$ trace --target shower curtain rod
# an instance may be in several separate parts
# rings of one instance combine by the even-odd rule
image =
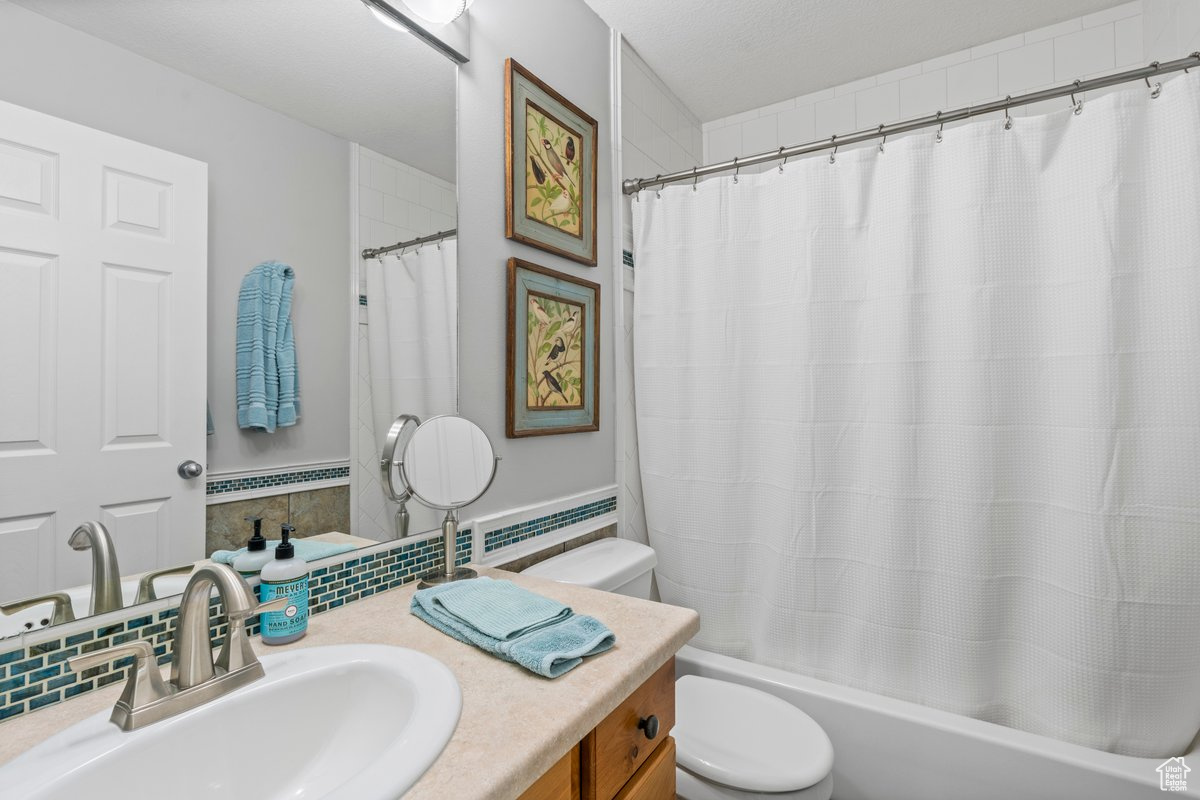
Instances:
[[[1200,66],[1200,50],[1187,57],[1162,63],[1153,62],[1148,66],[1085,80],[1076,80],[1069,84],[1019,95],[975,106],[969,106],[872,128],[749,156],[648,178],[623,180],[623,193],[635,196],[641,189],[691,180],[721,172],[817,152],[831,148],[854,144],[955,121],[1051,99],[1069,96],[1082,92],[1144,79],[1149,87],[1152,77]],[[1151,87],[1156,98],[1161,88],[1161,84]]]
[[[411,240],[400,242],[383,248],[370,248],[362,250],[361,257],[365,260],[375,258],[390,252],[405,248],[442,240],[456,235],[457,231],[454,228]]]

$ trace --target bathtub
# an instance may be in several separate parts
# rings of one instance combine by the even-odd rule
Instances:
[[[684,646],[677,656],[677,672],[721,679],[757,688],[790,702],[814,718],[828,734],[835,750],[833,800],[941,800],[1134,800],[1164,797],[1156,769],[1163,761],[1110,754],[923,706]],[[1186,792],[1174,792],[1174,796],[1200,798],[1200,736],[1184,757],[1195,772]]]

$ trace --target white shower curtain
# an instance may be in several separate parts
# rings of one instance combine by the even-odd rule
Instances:
[[[1142,86],[1086,102],[1082,113],[981,121],[946,131],[940,144],[930,130],[872,147],[794,162],[779,170],[643,192],[635,206],[637,427],[650,542],[659,553],[658,586],[663,600],[701,612],[700,647],[1097,748],[1131,755],[1166,756],[1184,752],[1200,723],[1200,74],[1168,80],[1157,100]]]
[[[458,371],[457,366],[457,242],[450,239],[393,257],[367,261],[368,337],[372,413],[376,456],[381,455],[383,443],[391,424],[399,414],[412,414],[421,418],[457,412]],[[412,502],[407,507],[412,516],[411,533],[438,527],[441,515]]]

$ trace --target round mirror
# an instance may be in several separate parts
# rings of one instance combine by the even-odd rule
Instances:
[[[403,481],[413,496],[425,505],[444,510],[456,509],[474,502],[487,490],[495,476],[497,460],[489,438],[478,426],[463,417],[449,415],[431,418],[419,425],[408,440],[399,463]]]

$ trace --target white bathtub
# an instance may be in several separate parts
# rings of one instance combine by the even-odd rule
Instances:
[[[1160,791],[1158,768],[1162,760],[1115,755],[764,666],[684,646],[677,656],[677,673],[718,678],[754,687],[789,701],[814,718],[828,734],[834,746],[834,800],[1134,800],[1171,796]],[[1200,799],[1200,736],[1184,757],[1197,775],[1188,781],[1188,791],[1172,795]]]

